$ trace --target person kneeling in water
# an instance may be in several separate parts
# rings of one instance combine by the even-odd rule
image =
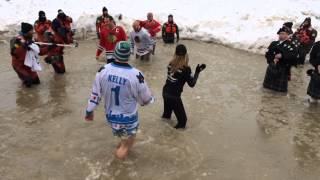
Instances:
[[[162,118],[170,119],[173,110],[177,118],[178,124],[174,127],[177,129],[186,127],[187,119],[186,113],[182,102],[181,95],[184,86],[186,81],[190,87],[195,87],[200,72],[206,68],[206,64],[198,64],[195,73],[193,77],[190,66],[189,68],[188,61],[189,61],[186,47],[180,43],[176,48],[175,54],[173,60],[169,63],[168,68],[167,79],[165,84],[163,88],[164,110]]]

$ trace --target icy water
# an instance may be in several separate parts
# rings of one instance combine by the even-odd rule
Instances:
[[[190,63],[194,71],[196,63],[207,63],[207,68],[200,76],[197,86],[193,89],[186,87],[183,97],[189,120],[187,130],[179,131],[172,128],[176,120],[165,121],[160,118],[163,108],[161,92],[166,75],[166,67],[174,51],[174,47],[159,43],[155,57],[149,62],[131,61],[132,64],[143,71],[149,84],[157,99],[155,104],[140,109],[141,127],[136,144],[128,159],[122,162],[114,158],[114,153],[118,140],[112,136],[111,131],[105,124],[103,106],[96,111],[94,122],[84,122],[84,111],[95,73],[103,63],[94,59],[96,45],[94,41],[83,41],[77,49],[68,50],[65,55],[67,74],[62,76],[54,75],[52,68],[44,64],[44,71],[40,73],[41,85],[30,89],[24,88],[11,67],[11,62],[6,45],[0,43],[0,143],[0,180],[23,179],[77,180],[81,179],[130,180],[181,180],[316,180],[320,180],[320,106],[311,106],[304,101],[309,78],[304,74],[309,65],[293,71],[293,79],[290,83],[288,94],[272,93],[261,88],[266,66],[264,57],[216,45],[192,41],[183,41],[189,47]]]

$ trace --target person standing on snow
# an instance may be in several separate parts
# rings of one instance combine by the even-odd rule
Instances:
[[[202,71],[206,68],[206,64],[198,64],[194,75],[192,75],[191,69],[188,64],[189,60],[186,47],[181,44],[177,45],[174,57],[171,61],[168,66],[167,79],[162,92],[164,103],[164,112],[161,118],[170,119],[173,111],[175,113],[178,122],[175,128],[178,129],[182,128],[183,129],[186,127],[187,119],[186,113],[183,104],[181,97],[185,83],[186,83],[191,87],[195,86],[199,75],[201,71]]]
[[[106,52],[106,62],[109,63],[113,62],[115,58],[114,57],[114,52],[116,44],[121,41],[127,41],[127,36],[124,30],[121,26],[116,26],[116,24],[113,18],[111,16],[107,18],[109,22],[106,26],[101,32],[100,37],[100,44]],[[96,58],[97,60],[102,52],[102,50],[98,49],[97,50],[96,54]]]
[[[136,47],[136,59],[140,58],[142,60],[149,60],[150,58],[150,54],[152,50],[153,46],[153,42],[150,35],[146,29],[140,26],[140,21],[136,20],[133,24],[133,30],[130,34],[131,48],[131,54],[135,53],[134,52],[134,48]]]
[[[94,117],[94,110],[98,106],[102,99],[104,99],[105,110],[106,116],[106,120],[112,129],[114,135],[120,138],[121,140],[116,151],[116,157],[120,159],[126,158],[132,147],[139,127],[138,110],[138,103],[143,106],[152,103],[154,99],[141,72],[128,64],[128,62],[130,55],[130,43],[122,41],[117,43],[114,54],[115,58],[115,62],[107,64],[100,69],[96,75],[95,81],[94,81],[91,95],[87,106],[85,119],[88,121],[92,121]]]
[[[297,60],[297,50],[294,46],[289,39],[289,34],[290,32],[288,28],[281,27],[278,33],[279,37],[279,41],[274,41],[269,45],[268,50],[265,55],[268,65],[263,83],[263,87],[269,89],[280,92],[287,92],[288,86],[288,79],[289,73],[291,66],[295,65]]]
[[[317,36],[317,31],[312,27],[311,22],[311,18],[309,17],[304,20],[304,21],[294,34],[293,36],[297,36],[295,37],[298,38],[300,42],[299,51],[299,55],[298,64],[303,65],[305,62],[306,55],[309,53],[314,43]]]
[[[170,14],[168,17],[168,22],[164,23],[162,27],[162,36],[164,43],[174,43],[175,35],[176,33],[177,42],[179,42],[179,29],[176,23],[174,23],[173,17],[174,16]]]
[[[35,41],[42,42],[46,42],[45,33],[45,32],[52,31],[51,27],[52,25],[51,21],[47,19],[44,11],[39,11],[39,16],[38,20],[36,20],[34,24],[34,28],[36,33],[36,36]]]
[[[40,80],[36,71],[33,71],[31,67],[26,65],[27,58],[27,54],[31,51],[33,51],[33,46],[36,46],[32,40],[34,31],[33,27],[31,24],[22,22],[24,23],[21,23],[21,30],[17,36],[10,40],[10,53],[12,57],[12,66],[18,76],[26,87],[30,87],[34,85],[40,84]],[[39,52],[39,55],[44,55],[47,51],[47,47],[43,47],[37,49],[41,52]]]
[[[151,38],[153,42],[153,48],[152,53],[154,56],[155,52],[156,42],[156,37],[157,33],[161,31],[161,26],[159,22],[155,20],[154,21],[153,15],[150,11],[147,15],[147,20],[143,21],[141,21],[141,26],[147,30],[148,30],[148,31],[151,36]]]

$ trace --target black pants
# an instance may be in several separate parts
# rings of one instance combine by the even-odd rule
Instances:
[[[181,97],[171,97],[163,96],[164,102],[164,111],[162,117],[165,118],[170,119],[173,111],[177,119],[178,123],[176,126],[176,128],[185,128],[187,122],[187,118],[183,103]]]
[[[167,35],[163,37],[163,39],[164,43],[169,44],[173,44],[175,39],[174,34],[170,35],[172,34],[165,34]]]
[[[308,46],[301,46],[299,49],[299,57],[297,61],[298,66],[299,65],[301,65],[305,64],[306,57],[309,52],[310,52],[311,48]]]

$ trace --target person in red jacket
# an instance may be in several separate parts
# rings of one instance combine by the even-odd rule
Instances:
[[[72,18],[66,15],[62,10],[58,10],[58,13],[57,18],[54,19],[52,23],[52,27],[53,33],[49,32],[48,31],[47,38],[48,42],[53,43],[53,47],[52,45],[48,50],[48,53],[46,58],[44,59],[47,63],[52,65],[56,73],[60,74],[64,74],[66,70],[65,71],[64,56],[63,58],[64,51],[64,47],[54,45],[57,44],[69,44],[73,42],[73,33],[71,29]]]
[[[46,42],[44,35],[45,32],[47,31],[51,31],[51,21],[46,19],[46,16],[44,11],[39,11],[39,16],[38,20],[36,20],[34,24],[34,28],[36,33],[36,36],[35,41],[42,42]]]
[[[178,25],[174,22],[173,17],[174,16],[170,14],[168,17],[168,22],[164,23],[162,27],[162,36],[164,43],[169,44],[167,43],[171,44],[174,43],[175,35],[176,33],[176,38],[177,38],[176,42],[179,42],[179,30]]]
[[[147,15],[147,20],[145,21],[140,21],[140,25],[146,29],[150,33],[153,43],[153,47],[152,54],[156,53],[155,52],[156,42],[156,37],[157,33],[161,31],[161,25],[158,21],[154,20],[153,15],[150,11]]]
[[[305,62],[306,56],[310,51],[314,43],[317,36],[317,32],[312,26],[310,17],[307,17],[301,25],[297,30],[293,36],[299,39],[300,43],[299,50],[299,54],[298,63],[299,65],[303,65]]]
[[[21,23],[21,30],[18,35],[10,40],[10,53],[12,57],[12,64],[13,68],[26,87],[30,87],[35,84],[40,84],[40,80],[38,76],[37,72],[31,70],[31,68],[25,65],[25,62],[27,51],[31,50],[29,46],[34,42],[32,40],[34,31],[33,27],[31,24],[22,22],[24,23]],[[41,47],[40,50],[40,55],[44,55],[47,51],[47,47]]]
[[[106,28],[106,26],[108,22],[105,20],[110,17],[113,17],[108,14],[108,9],[105,7],[103,7],[102,11],[102,15],[98,17],[97,16],[96,23],[96,31],[98,39],[100,39],[100,34],[103,28]]]
[[[100,34],[100,43],[103,48],[106,52],[106,62],[109,63],[113,62],[114,60],[114,52],[116,44],[121,41],[127,41],[127,36],[124,29],[120,26],[117,26],[113,18],[110,16],[108,19],[109,23],[108,23],[106,28],[103,28],[103,29]],[[96,56],[97,59],[103,51],[101,49],[97,49]]]
[[[98,60],[103,51],[105,51],[105,47],[104,47],[106,39],[107,38],[101,38],[101,34],[105,35],[108,34],[109,29],[108,27],[110,23],[110,18],[104,18],[102,19],[103,23],[101,22],[100,21],[100,26],[98,34],[100,35],[98,35],[99,41],[99,43],[97,47],[96,54],[96,59]]]
[[[68,44],[73,43],[73,36],[74,34],[71,28],[71,25],[73,21],[71,17],[67,16],[62,10],[58,10],[58,14],[56,18],[52,21],[52,29],[54,32],[56,36],[56,38],[59,42],[60,43]]]

